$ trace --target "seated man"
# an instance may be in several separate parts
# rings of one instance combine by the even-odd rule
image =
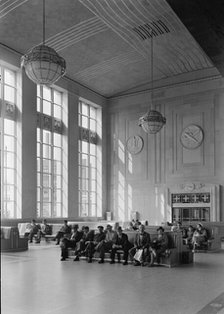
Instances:
[[[156,261],[159,265],[160,261],[160,258],[163,253],[168,249],[168,238],[165,232],[163,227],[159,227],[157,230],[157,238],[152,241],[151,246],[153,252],[156,259]]]
[[[206,240],[207,242],[207,238],[208,238],[206,229],[204,228],[203,227],[201,223],[200,223],[198,224],[197,225],[196,230],[194,232],[192,241],[193,247],[193,249],[196,249],[201,247]]]
[[[32,243],[33,241],[34,234],[35,236],[38,232],[40,228],[40,226],[38,223],[37,225],[35,219],[32,219],[32,221],[30,227],[30,232],[28,238],[29,238],[29,242]]]
[[[118,262],[120,262],[120,254],[118,253],[117,252],[119,250],[123,250],[124,252],[123,260],[124,259],[123,265],[127,265],[128,263],[128,254],[129,250],[132,246],[132,245],[128,240],[128,236],[124,233],[122,231],[122,227],[119,226],[117,230],[117,236],[116,241],[112,246],[111,254],[110,256],[111,260],[110,264],[114,264],[115,263],[114,258],[115,260],[115,256],[116,252],[118,254]]]
[[[185,237],[183,238],[184,240],[184,244],[188,245],[189,249],[193,249],[193,240],[194,230],[193,226],[189,225],[187,230],[186,233]]]
[[[75,249],[77,244],[81,239],[83,235],[83,232],[78,230],[78,226],[77,224],[72,227],[72,233],[70,233],[64,234],[63,238],[62,238],[60,246],[61,246],[61,261],[67,260],[65,259],[68,258],[68,248],[72,248]]]
[[[87,245],[85,251],[86,251],[86,255],[88,263],[92,263],[92,258],[95,251],[99,251],[100,247],[101,247],[103,242],[105,239],[104,227],[102,226],[98,226],[98,233],[95,234],[94,237],[93,241],[87,241]]]
[[[81,239],[77,244],[75,252],[75,256],[74,261],[79,261],[79,257],[84,253],[86,253],[85,251],[87,246],[89,242],[94,240],[94,230],[89,230],[89,228],[88,226],[84,226],[83,229],[83,234]]]
[[[68,224],[68,221],[66,220],[64,220],[64,223],[60,230],[58,231],[55,237],[56,243],[56,245],[59,245],[60,239],[63,238],[64,235],[66,234],[70,234],[71,232],[71,228]]]
[[[38,230],[37,234],[36,243],[40,243],[42,235],[44,237],[46,235],[50,235],[51,233],[51,227],[48,223],[47,225],[47,221],[48,220],[44,219],[40,229]]]
[[[134,262],[134,266],[138,266],[140,265],[144,266],[145,261],[147,256],[148,256],[149,252],[150,241],[150,237],[149,233],[145,232],[145,226],[141,224],[139,227],[139,230],[135,237],[134,243],[134,247],[129,250],[129,254],[132,261],[135,260]],[[139,249],[140,249],[144,250],[142,252],[141,261],[137,261],[134,257],[136,253]]]
[[[117,243],[116,242],[117,236],[117,232],[113,230],[111,225],[107,225],[107,227],[105,235],[105,240],[101,242],[101,246],[99,246],[98,250],[100,253],[100,261],[98,262],[99,264],[104,263],[104,260],[105,252],[109,252],[112,248],[113,244]]]

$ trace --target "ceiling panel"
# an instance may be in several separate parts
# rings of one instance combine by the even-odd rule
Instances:
[[[214,68],[213,64],[170,6],[165,0],[50,0],[46,0],[46,25],[45,29],[47,45],[53,48],[67,61],[67,77],[91,89],[104,96],[109,97],[124,93],[133,89],[144,87],[151,82],[150,67],[151,36],[153,33],[153,50],[154,80],[159,81],[170,79],[186,74],[198,72],[202,70]],[[43,41],[42,0],[2,0],[0,6],[0,42],[5,45],[23,54],[29,49]]]

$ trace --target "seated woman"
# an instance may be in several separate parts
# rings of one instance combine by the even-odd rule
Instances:
[[[206,240],[207,242],[207,232],[205,228],[202,227],[204,226],[200,223],[198,224],[197,225],[196,230],[194,232],[192,241],[193,247],[193,249],[196,249],[201,247]]]
[[[152,241],[151,247],[155,257],[158,264],[160,263],[160,258],[163,253],[168,249],[168,238],[165,232],[163,227],[159,227],[157,230],[157,237],[156,239]]]

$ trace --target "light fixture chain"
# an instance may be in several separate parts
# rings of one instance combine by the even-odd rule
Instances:
[[[43,44],[45,44],[45,0],[43,0]]]
[[[153,33],[151,29],[151,108],[153,111],[153,88],[154,90],[153,81]]]

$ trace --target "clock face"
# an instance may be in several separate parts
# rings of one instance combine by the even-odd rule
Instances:
[[[183,129],[183,130],[180,137],[181,144],[187,149],[194,149],[198,148],[201,144],[203,140],[203,132],[201,128],[199,126],[195,125],[190,125]]]
[[[136,135],[135,136],[131,136],[127,141],[126,147],[127,145],[127,151],[128,149],[129,153],[133,154],[137,154],[142,151],[143,145],[143,140],[140,136]]]

